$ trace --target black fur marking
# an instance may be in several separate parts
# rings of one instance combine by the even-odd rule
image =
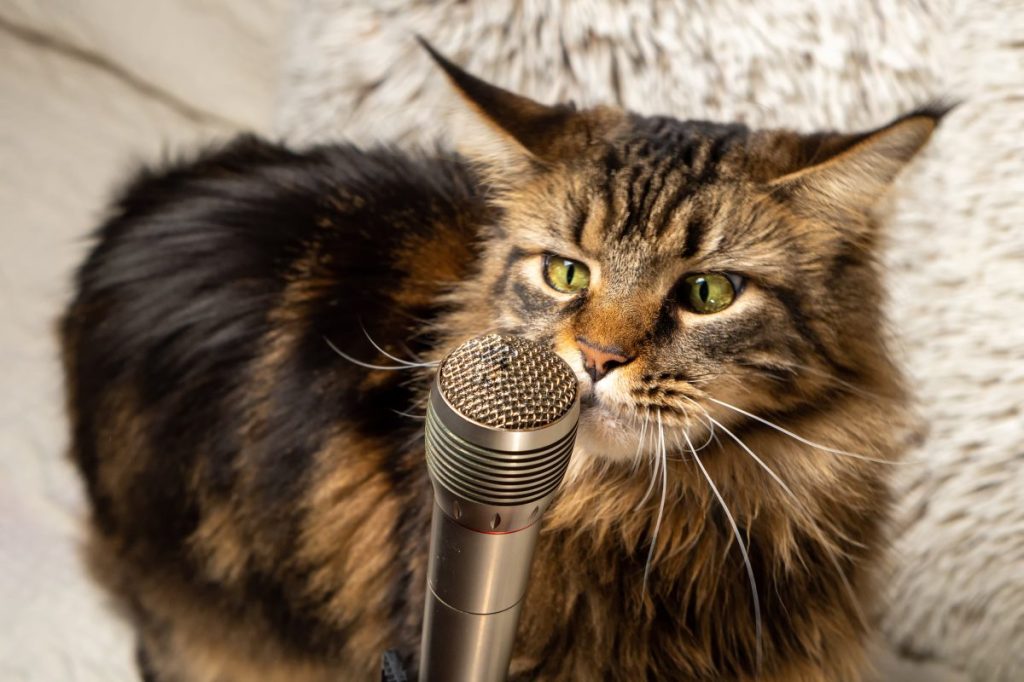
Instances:
[[[696,188],[690,181],[686,180],[680,179],[680,183],[662,211],[660,219],[654,229],[654,233],[659,236],[664,233],[682,204],[693,196]]]
[[[587,221],[588,215],[582,206],[576,206],[575,213],[571,229],[572,241],[578,246],[582,246],[582,240],[585,226]]]
[[[512,268],[527,255],[523,249],[512,245],[507,255],[499,276],[495,281],[491,290],[491,296],[497,300],[503,299],[508,290]]]
[[[694,216],[690,218],[687,227],[683,250],[680,256],[685,259],[690,259],[697,255],[700,249],[703,238],[707,228],[706,222],[699,216]]]
[[[656,171],[652,169],[647,173],[636,199],[632,212],[632,222],[631,231],[639,230],[643,234],[647,225],[648,209],[653,185],[657,175]]]
[[[792,369],[767,362],[748,360],[739,356],[736,361],[742,367],[753,371],[758,375],[772,381],[768,388],[774,393],[781,394],[788,394],[797,383],[798,373]]]
[[[619,229],[616,237],[621,240],[627,236],[635,226],[639,217],[634,206],[634,195],[637,188],[638,177],[643,173],[643,168],[639,165],[634,165],[629,172],[629,176],[626,183],[626,195],[624,204],[622,208],[622,213],[617,217],[619,220]]]
[[[836,256],[832,261],[830,265],[828,279],[830,283],[835,283],[842,279],[850,269],[861,265],[862,261],[856,254],[854,247],[847,247]]]
[[[290,576],[287,584],[281,582],[279,578],[268,576],[261,572],[253,570],[248,573],[245,588],[245,602],[258,606],[267,620],[274,625],[281,642],[293,651],[307,654],[311,653],[331,659],[337,655],[345,640],[345,628],[327,622],[316,616],[318,609],[311,608],[307,600],[301,598],[306,577],[301,571]]]
[[[519,303],[519,312],[525,317],[548,313],[555,307],[556,303],[551,297],[539,292],[534,288],[522,282],[517,281],[512,284],[511,289]]]
[[[142,682],[158,682],[158,679],[143,644],[139,641],[136,646],[136,662]]]
[[[657,315],[654,326],[649,334],[649,338],[654,345],[659,346],[664,344],[670,340],[678,328],[678,323],[676,317],[677,313],[676,309],[677,305],[674,298],[670,295],[663,304]]]
[[[791,322],[798,332],[813,348],[816,354],[836,371],[840,376],[847,377],[852,375],[852,370],[839,363],[829,352],[818,334],[810,327],[807,318],[802,309],[802,303],[799,297],[795,292],[779,287],[768,289],[786,310]]]
[[[384,468],[393,490],[404,492],[400,509],[391,530],[398,551],[397,566],[411,566],[414,557],[426,555],[428,551],[429,533],[424,533],[423,529],[429,527],[433,496],[433,490],[419,451],[419,443],[412,443],[405,452],[395,451],[393,464]],[[388,609],[388,618],[395,630],[400,633],[399,641],[415,641],[420,637],[423,608],[421,584],[414,584],[412,573],[399,569]],[[401,441],[408,442],[411,431],[420,431],[423,427],[418,423],[408,427]],[[416,652],[410,651],[405,653],[411,656]]]

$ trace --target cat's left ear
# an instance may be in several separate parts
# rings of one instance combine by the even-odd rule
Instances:
[[[901,170],[926,143],[942,118],[953,106],[937,105],[912,112],[876,130],[856,135],[814,135],[802,137],[807,164],[770,182],[769,186],[777,196],[784,196],[798,210],[820,215],[863,213],[872,207],[883,195]]]
[[[463,70],[438,52],[423,37],[418,37],[419,42],[442,69],[472,111],[479,124],[472,129],[459,128],[457,141],[460,150],[475,160],[504,174],[534,170],[571,159],[604,134],[619,117],[606,110],[579,112],[571,105],[548,106],[488,83]]]

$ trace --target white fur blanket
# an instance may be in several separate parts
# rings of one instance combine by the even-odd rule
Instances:
[[[898,476],[901,505],[883,629],[890,644],[910,657],[944,661],[980,680],[1019,680],[1024,667],[1024,206],[1024,5],[1014,0],[816,0],[800,2],[705,0],[636,2],[575,0],[381,1],[359,5],[342,0],[305,0],[294,16],[278,129],[295,141],[354,138],[424,143],[443,133],[451,94],[412,37],[419,32],[476,74],[544,101],[616,102],[639,112],[746,122],[755,126],[856,129],[874,126],[935,96],[961,99],[920,160],[906,172],[892,200],[887,261],[893,332],[913,378],[928,432]]]

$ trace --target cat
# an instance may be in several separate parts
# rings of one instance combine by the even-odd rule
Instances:
[[[137,632],[139,669],[145,680],[356,680],[376,677],[384,650],[396,647],[414,674],[421,628],[432,493],[424,461],[421,417],[434,366],[455,345],[487,332],[521,335],[553,348],[579,375],[582,407],[577,448],[559,495],[544,520],[510,671],[513,680],[857,680],[865,669],[864,644],[890,500],[888,477],[901,449],[908,395],[883,340],[885,289],[877,264],[882,233],[871,209],[930,136],[947,109],[925,106],[871,132],[808,134],[634,114],[613,107],[547,106],[480,80],[425,45],[464,101],[473,121],[455,126],[461,151],[408,152],[331,143],[298,151],[250,135],[133,178],[114,203],[76,280],[76,293],[60,324],[74,458],[92,502],[89,567],[124,607]]]

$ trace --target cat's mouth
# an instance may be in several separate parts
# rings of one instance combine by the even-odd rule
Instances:
[[[590,394],[581,398],[581,410],[577,441],[578,446],[589,456],[609,457],[615,459],[635,457],[640,449],[638,426],[620,414],[620,411],[603,404],[596,396]]]
[[[681,456],[685,456],[687,438],[699,451],[705,444],[709,433],[705,422],[691,414],[673,410],[643,409],[639,406],[625,405],[598,394],[591,390],[583,393],[580,399],[581,412],[577,441],[578,447],[585,456],[632,462],[641,459],[658,456],[660,448],[676,451]]]
[[[589,456],[621,460],[644,456],[651,442],[650,436],[646,434],[650,426],[644,427],[645,416],[634,410],[628,410],[596,395],[592,391],[581,396],[581,411],[577,442],[581,450]]]
[[[654,407],[648,402],[642,404],[635,401],[630,387],[614,374],[595,384],[584,371],[578,354],[559,353],[573,368],[579,380],[581,413],[577,437],[577,449],[586,457],[632,462],[638,459],[655,457],[660,446],[659,429],[664,435],[664,447],[673,449],[686,441],[681,434],[684,430],[694,438],[703,438],[704,424],[668,406]]]

